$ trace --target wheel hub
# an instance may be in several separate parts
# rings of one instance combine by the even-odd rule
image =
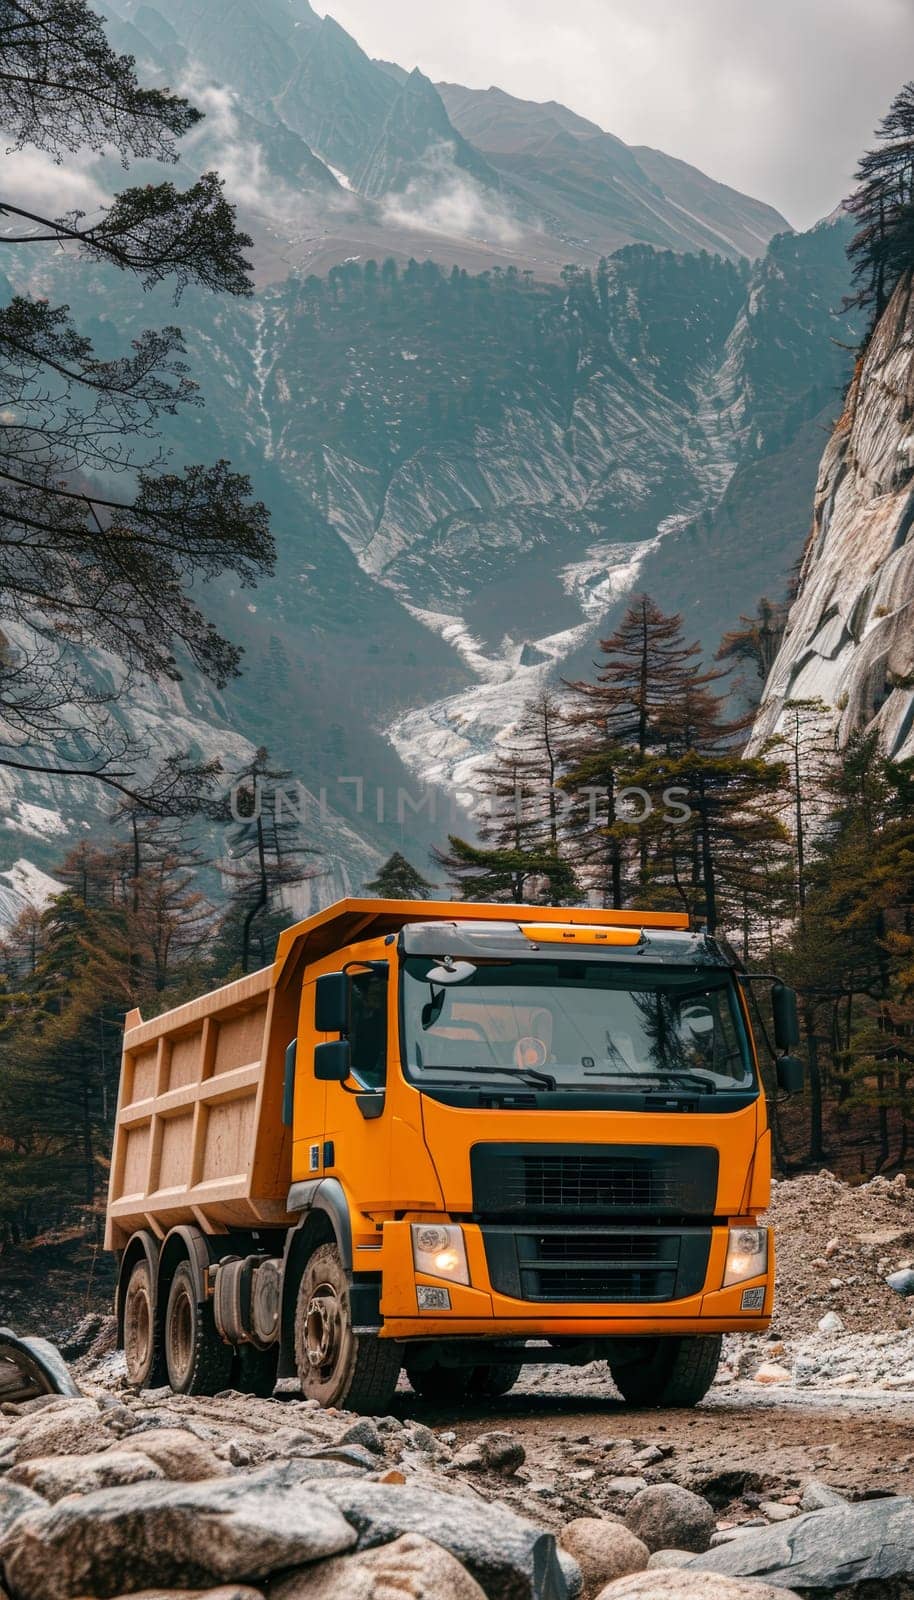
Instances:
[[[324,1284],[314,1291],[308,1305],[306,1323],[306,1354],[309,1365],[314,1369],[332,1368],[338,1355],[340,1339],[340,1311],[338,1299],[331,1285]]]

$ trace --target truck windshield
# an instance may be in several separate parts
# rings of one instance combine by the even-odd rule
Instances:
[[[414,956],[405,961],[403,983],[404,1067],[412,1081],[468,1083],[491,1077],[493,1087],[532,1083],[548,1089],[643,1093],[675,1085],[704,1092],[751,1088],[754,1081],[747,1039],[731,975],[725,971],[661,971],[586,960],[478,961],[459,982],[437,983],[434,976],[442,970],[436,959]]]

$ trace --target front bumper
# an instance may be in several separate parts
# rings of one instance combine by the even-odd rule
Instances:
[[[677,1231],[669,1226],[625,1230],[596,1227],[537,1230],[540,1234],[560,1233],[569,1254],[561,1268],[581,1269],[582,1264],[574,1234],[586,1234],[591,1249],[615,1255],[608,1245],[627,1238],[632,1274],[620,1274],[617,1259],[608,1274],[589,1264],[586,1272],[555,1270],[555,1263],[530,1265],[528,1242],[537,1231],[528,1224],[509,1229],[463,1224],[470,1281],[469,1287],[415,1272],[409,1221],[384,1223],[381,1261],[355,1260],[356,1269],[377,1265],[382,1267],[382,1336],[400,1339],[469,1336],[540,1338],[555,1337],[590,1338],[766,1330],[773,1311],[775,1254],[770,1233],[767,1274],[723,1288],[729,1225],[678,1229],[683,1242],[682,1261],[672,1262],[669,1240]],[[449,1288],[450,1310],[419,1311],[416,1291],[419,1284]],[[589,1284],[588,1298],[564,1298],[564,1290],[580,1293],[585,1282]],[[761,1307],[744,1308],[744,1296],[753,1289],[752,1301],[762,1300]]]

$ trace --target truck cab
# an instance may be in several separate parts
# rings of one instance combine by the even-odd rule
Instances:
[[[622,1397],[637,1405],[695,1404],[713,1380],[725,1331],[767,1329],[773,1304],[774,1252],[770,1230],[758,1223],[770,1190],[770,1132],[744,976],[726,948],[675,913],[429,903],[345,902],[281,935],[263,1019],[260,1085],[245,1131],[249,1172],[271,1172],[235,1200],[172,1192],[169,1217],[152,1191],[143,1198],[159,1232],[155,1257],[126,1241],[118,1313],[129,1345],[139,1283],[149,1334],[134,1375],[156,1360],[174,1386],[199,1383],[184,1343],[220,1354],[221,1365],[298,1378],[304,1393],[328,1404],[383,1411],[403,1368],[417,1393],[442,1400],[505,1393],[528,1361],[577,1363],[603,1358]],[[200,1271],[184,1271],[183,1336],[169,1308],[180,1251],[170,1242],[181,1229],[192,1237]],[[782,987],[775,1005],[780,1045],[795,1044],[795,1005]],[[256,1227],[237,1225],[244,1205],[261,1211]],[[779,1078],[789,1087],[798,1062],[785,1056]],[[122,1229],[125,1210],[113,1188],[112,1223]]]

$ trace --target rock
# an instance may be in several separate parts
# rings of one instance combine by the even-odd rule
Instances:
[[[203,1587],[233,1580],[259,1579],[279,1570],[343,1552],[355,1544],[357,1534],[333,1504],[297,1476],[298,1462],[287,1462],[240,1477],[196,1483],[144,1483],[72,1497],[16,1523],[0,1544],[0,1557],[9,1584],[19,1600],[67,1600],[80,1595],[112,1596],[122,1592],[126,1551],[135,1586]]]
[[[345,1467],[354,1468],[360,1471],[372,1471],[377,1469],[378,1461],[371,1451],[358,1444],[329,1445],[316,1448],[309,1448],[306,1453],[308,1459],[338,1463]]]
[[[422,1452],[431,1455],[437,1455],[439,1448],[439,1438],[432,1430],[420,1423],[412,1422],[407,1429],[409,1440],[413,1447]]]
[[[18,1440],[17,1462],[39,1456],[89,1454],[105,1450],[113,1441],[114,1435],[94,1400],[87,1398],[70,1399],[53,1397],[38,1412],[18,1418],[10,1424],[5,1437]]]
[[[355,1444],[363,1447],[377,1456],[384,1456],[384,1445],[382,1436],[374,1420],[368,1417],[362,1417],[342,1434],[338,1443],[343,1444]]]
[[[824,1334],[831,1334],[843,1332],[845,1328],[845,1324],[842,1318],[835,1311],[828,1311],[817,1323],[818,1330]]]
[[[847,1497],[829,1485],[816,1480],[810,1480],[804,1487],[801,1500],[802,1510],[808,1512],[825,1509],[831,1507],[849,1504]]]
[[[610,1584],[600,1592],[596,1600],[799,1600],[794,1591],[757,1582],[731,1578],[722,1579],[716,1574],[695,1572],[691,1570],[669,1571],[652,1571],[627,1577]]]
[[[117,1596],[117,1600],[265,1600],[262,1591],[243,1584],[229,1584],[206,1590],[168,1589],[158,1588]]]
[[[754,1381],[761,1384],[772,1384],[789,1383],[791,1379],[791,1373],[787,1368],[776,1362],[763,1362],[757,1369],[753,1376]]]
[[[32,1458],[13,1468],[8,1476],[8,1481],[25,1484],[53,1504],[67,1494],[81,1493],[128,1484],[165,1478],[161,1468],[140,1453],[112,1449],[102,1453],[85,1456],[57,1456]]]
[[[624,1476],[610,1478],[605,1485],[606,1491],[614,1496],[623,1497],[631,1497],[648,1487],[647,1481],[644,1477]]]
[[[36,1493],[24,1486],[10,1483],[8,1479],[0,1483],[0,1542],[19,1519],[30,1514],[43,1512],[46,1508],[46,1502]]]
[[[650,1552],[666,1548],[675,1548],[701,1552],[707,1550],[716,1528],[715,1516],[710,1504],[694,1492],[672,1483],[651,1485],[640,1492],[629,1502],[624,1515],[625,1524],[647,1547]]]
[[[484,1591],[461,1563],[441,1545],[412,1532],[380,1547],[322,1562],[311,1568],[277,1580],[268,1589],[269,1600],[485,1600]]]
[[[504,1432],[492,1432],[479,1435],[455,1453],[450,1464],[455,1468],[460,1467],[472,1470],[494,1470],[513,1474],[526,1460],[524,1448],[512,1434]]]
[[[566,1586],[565,1592],[568,1600],[581,1600],[584,1592],[584,1578],[579,1564],[568,1551],[558,1547],[556,1552],[558,1564]]]
[[[631,1465],[640,1469],[656,1464],[664,1459],[664,1451],[655,1445],[651,1444],[640,1450],[631,1458]]]
[[[790,1520],[798,1516],[798,1509],[795,1505],[778,1502],[764,1501],[760,1503],[759,1509],[769,1522],[781,1522]]]
[[[886,1284],[901,1296],[906,1297],[914,1296],[914,1270],[907,1268],[893,1272],[885,1278]]]
[[[321,1486],[321,1493],[336,1505],[358,1533],[358,1550],[386,1543],[407,1532],[431,1535],[471,1572],[490,1600],[566,1600],[571,1592],[551,1534],[496,1503],[464,1498],[413,1485],[393,1486],[362,1480],[341,1480]]]
[[[694,1558],[693,1552],[680,1550],[671,1548],[671,1549],[657,1551],[650,1555],[648,1565],[648,1570],[663,1569],[680,1569],[690,1564]]]
[[[560,1544],[576,1561],[582,1573],[584,1600],[590,1600],[609,1580],[646,1569],[650,1553],[646,1545],[617,1520],[581,1517],[567,1523],[560,1535]]]
[[[838,1592],[842,1600],[879,1595],[880,1600],[908,1600],[914,1588],[914,1500],[903,1496],[840,1506],[805,1514],[787,1523],[748,1533],[733,1543],[695,1558],[688,1571],[698,1568],[725,1575],[763,1578],[769,1583],[816,1594]]]
[[[208,1444],[187,1430],[179,1428],[144,1429],[118,1445],[118,1453],[137,1451],[158,1466],[166,1478],[174,1481],[195,1482],[224,1475],[224,1465]]]

